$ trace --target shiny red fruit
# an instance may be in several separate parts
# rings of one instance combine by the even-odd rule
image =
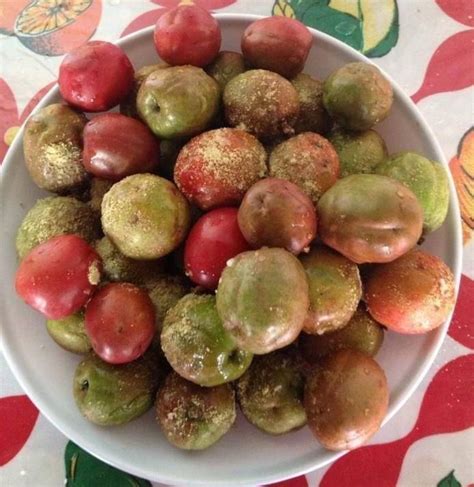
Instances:
[[[86,304],[99,282],[102,266],[100,257],[86,241],[75,235],[62,235],[53,238],[35,247],[21,262],[16,274],[16,279],[15,283],[16,291],[26,303],[50,319],[60,319],[68,316],[76,312]]]
[[[272,71],[290,79],[300,73],[303,69],[312,44],[312,35],[306,26],[298,20],[282,16],[272,16],[255,21],[246,28],[242,37],[241,47],[244,58],[252,67]]]
[[[128,363],[143,355],[150,344],[155,332],[155,309],[149,295],[138,287],[128,283],[111,283],[100,289],[86,307],[85,320],[86,333],[91,341],[94,352],[105,362],[116,364]]]
[[[171,65],[190,65],[202,67],[212,62],[218,53],[221,45],[221,32],[218,23],[206,10],[194,5],[183,5],[170,10],[159,18],[156,24],[154,32],[154,43],[159,56],[167,63]]]
[[[99,178],[117,180],[132,174],[153,171],[158,165],[160,144],[148,128],[141,122],[133,118],[117,113],[107,113],[98,116],[88,122],[84,129],[83,138],[84,136],[83,163],[86,170]]]
[[[65,56],[60,66],[58,83],[62,97],[71,105],[84,111],[91,112],[105,111],[120,103],[132,89],[134,84],[134,69],[128,57],[120,47],[105,41],[91,41],[75,49]]]
[[[184,259],[186,275],[194,282],[209,289],[213,289],[217,287],[220,276],[228,260],[245,251],[250,249],[239,228],[237,220],[238,208],[225,207],[213,210],[201,217],[192,228],[185,245]]]

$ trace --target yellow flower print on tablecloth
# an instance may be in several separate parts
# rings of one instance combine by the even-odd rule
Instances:
[[[459,143],[457,156],[453,157],[449,164],[452,175],[454,180],[458,195],[462,220],[463,236],[464,246],[472,239],[474,232],[474,127],[471,127],[464,135]]]
[[[273,15],[281,15],[297,19],[308,25],[339,39],[370,57],[380,57],[385,55],[397,44],[399,31],[398,16],[398,9],[396,0],[276,0],[272,11]]]

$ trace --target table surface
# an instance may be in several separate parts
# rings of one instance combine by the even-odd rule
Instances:
[[[322,486],[326,487],[457,486],[474,486],[474,281],[474,138],[473,117],[474,97],[474,0],[261,0],[84,0],[79,3],[90,5],[74,21],[40,36],[26,37],[15,33],[14,27],[30,0],[0,0],[0,162],[4,156],[18,128],[54,81],[63,55],[89,39],[113,40],[154,23],[162,13],[178,4],[194,3],[213,11],[292,16],[311,26],[335,36],[364,53],[390,74],[413,99],[431,126],[440,142],[455,180],[461,205],[464,239],[464,266],[459,299],[451,326],[442,348],[427,376],[399,414],[365,447],[348,454],[326,468],[276,485],[283,487]],[[75,481],[69,485],[85,487],[117,487],[129,485],[150,485],[147,481],[131,477],[106,465],[85,453],[55,429],[37,410],[20,388],[0,353],[0,485],[5,486],[60,486],[73,469]],[[61,2],[41,0],[41,4],[52,6]]]

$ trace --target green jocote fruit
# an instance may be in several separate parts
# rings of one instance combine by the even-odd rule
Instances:
[[[73,353],[82,354],[88,353],[92,347],[89,338],[86,333],[85,328],[84,312],[79,312],[65,318],[57,320],[47,320],[46,324],[48,333],[59,346]]]
[[[264,354],[283,347],[293,342],[301,331],[307,312],[309,303],[307,278],[304,269],[298,259],[289,252],[280,248],[263,248],[258,250],[244,252],[229,261],[221,276],[217,292],[217,309],[225,327],[240,348],[258,354]]]
[[[341,177],[361,173],[373,173],[378,164],[385,160],[388,155],[387,148],[383,139],[375,130],[368,130],[361,132],[352,132],[339,129],[331,132],[328,138],[338,153],[340,163]]]
[[[447,215],[449,203],[449,185],[446,171],[441,164],[430,160],[414,152],[401,152],[393,155],[378,165],[375,171],[375,173],[391,177],[399,181],[406,186],[415,194],[423,209],[423,229],[424,233],[429,233],[439,228],[443,223]]]
[[[34,206],[29,210],[18,229],[16,237],[16,249],[20,260],[35,247],[55,236],[67,234],[76,234],[91,243],[100,235],[100,224],[96,214],[90,206],[70,196],[55,196],[38,199]]]
[[[146,260],[157,259],[168,254],[178,247],[185,237],[190,223],[190,213],[189,206],[186,200],[173,183],[153,174],[144,173],[130,176],[123,179],[114,185],[105,195],[102,202],[102,224],[104,232],[125,256],[132,258]]]
[[[220,88],[216,81],[208,75],[200,68],[193,66],[175,66],[155,71],[148,75],[139,88],[136,101],[139,115],[157,137],[170,139],[195,135],[206,129],[217,114],[220,102]]]
[[[184,379],[173,371],[167,378],[157,394],[156,405],[156,417],[167,440],[176,447],[186,450],[203,450],[217,442],[232,426],[236,418],[235,392],[230,384],[223,384],[213,387],[202,387]]]
[[[123,365],[113,365],[104,362],[95,355],[91,353],[79,364],[74,375],[73,386],[74,398],[79,409],[84,416],[93,423],[104,426],[124,424],[141,415],[152,407],[159,379],[154,366],[144,357]]]
[[[260,429],[271,434],[283,434],[301,427],[306,423],[306,415],[303,405],[304,379],[301,363],[295,350],[284,349],[262,356],[256,357],[248,370],[237,382],[236,387],[238,401],[245,416],[249,421]]]
[[[362,286],[358,266],[342,255],[325,246],[318,245],[313,247],[309,253],[300,257],[303,266],[308,277],[310,305],[303,329],[306,333],[315,334],[321,334],[339,329],[346,325],[356,310],[362,295]]]
[[[243,374],[252,361],[252,354],[238,348],[230,333],[224,328],[217,312],[215,296],[205,295],[188,294],[178,301],[176,305],[168,311],[164,320],[161,336],[161,345],[167,359],[173,369],[186,379],[202,386],[214,386],[234,380]]]
[[[377,67],[364,62],[355,62],[346,64],[332,73],[326,80],[323,87],[323,101],[326,109],[335,122],[347,129],[362,131],[370,128],[387,117],[391,108],[393,100],[393,92],[389,81],[385,79]]]

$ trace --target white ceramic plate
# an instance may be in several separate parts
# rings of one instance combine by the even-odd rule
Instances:
[[[17,265],[14,242],[16,231],[23,217],[37,199],[46,195],[33,184],[24,165],[22,149],[22,130],[8,153],[2,169],[2,235],[0,260],[1,284],[1,319],[4,354],[18,381],[44,415],[69,438],[104,461],[141,477],[170,484],[199,485],[205,486],[218,485],[232,486],[268,483],[292,477],[326,465],[341,455],[324,450],[312,437],[307,428],[281,437],[265,435],[249,424],[240,416],[231,431],[213,447],[204,452],[190,453],[178,450],[168,444],[155,423],[153,411],[123,427],[101,428],[86,421],[77,410],[72,397],[72,379],[75,367],[80,358],[61,349],[48,337],[42,317],[24,304],[14,293],[14,276]],[[440,347],[448,327],[449,321],[437,330],[424,336],[406,336],[388,333],[377,359],[386,372],[391,392],[389,410],[385,422],[394,416],[413,392],[427,371]],[[432,159],[445,162],[439,145],[415,106],[392,80],[395,93],[393,109],[389,118],[377,127],[387,142],[389,151],[415,150]],[[451,200],[449,214],[443,227],[429,237],[422,247],[441,257],[454,272],[457,285],[460,277],[461,253],[460,215],[453,182],[450,177]],[[314,42],[305,71],[321,79],[344,63],[368,59],[344,44],[324,34],[312,30]],[[117,42],[126,52],[136,68],[158,62],[152,39],[152,28],[147,28]],[[258,17],[247,15],[217,14],[223,33],[223,49],[240,51],[240,38],[245,27]],[[39,104],[38,108],[60,100],[58,88],[54,87]]]

